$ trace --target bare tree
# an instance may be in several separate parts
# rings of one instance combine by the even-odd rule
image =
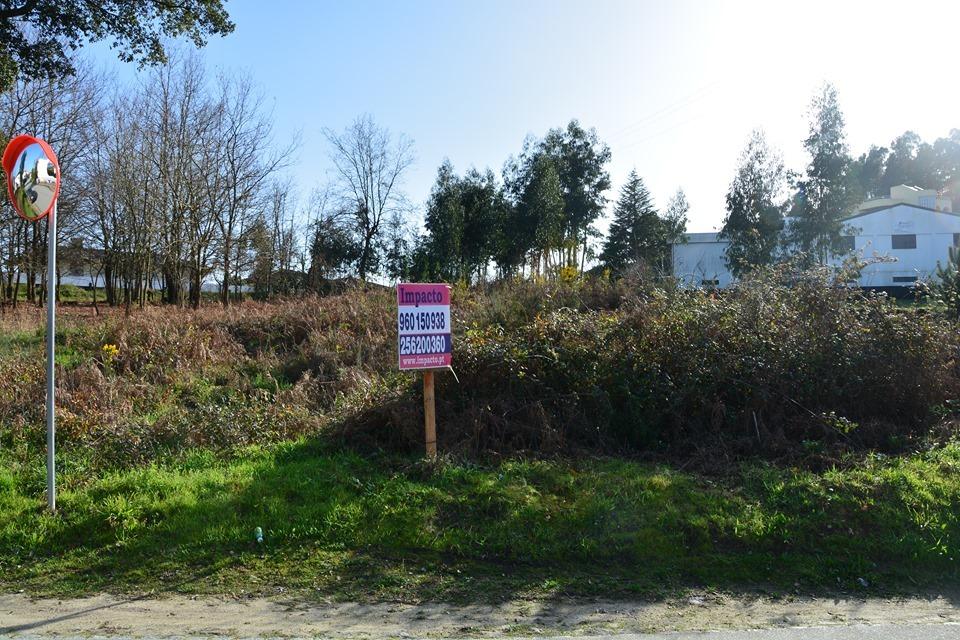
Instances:
[[[160,290],[163,303],[200,306],[203,288],[212,280],[217,281],[219,297],[225,306],[249,276],[260,280],[270,294],[302,290],[313,245],[306,240],[308,225],[301,225],[301,211],[293,184],[277,182],[277,174],[291,163],[298,136],[285,146],[274,145],[272,116],[250,78],[221,77],[217,83],[209,82],[203,63],[196,55],[174,53],[169,62],[142,75],[131,87],[77,62],[75,75],[58,81],[18,82],[0,95],[0,143],[19,133],[32,133],[47,139],[59,154],[65,187],[59,201],[61,246],[70,245],[75,269],[86,269],[96,286],[104,286],[108,305],[143,306]],[[358,261],[365,276],[376,268],[381,219],[403,203],[396,186],[410,159],[408,141],[395,143],[368,119],[353,129],[364,168],[352,184],[345,180],[322,208],[324,217],[336,210],[335,230],[366,241],[367,257]],[[26,300],[42,304],[47,293],[42,287],[46,236],[45,224],[24,223],[6,202],[0,204],[0,309],[26,290]]]
[[[291,186],[289,182],[281,181],[273,181],[270,186],[266,212],[260,215],[255,223],[251,241],[254,248],[255,255],[251,279],[255,295],[262,297],[290,294],[302,288],[303,274],[293,270],[299,261],[300,249],[295,221],[295,208],[291,202]]]
[[[324,133],[331,146],[331,159],[335,168],[337,183],[345,209],[351,212],[360,250],[356,269],[361,280],[377,270],[379,263],[379,247],[384,224],[392,212],[405,209],[405,199],[399,187],[404,173],[414,162],[412,141],[401,135],[395,139],[388,130],[377,125],[369,114],[358,118],[340,134],[325,128]]]
[[[206,181],[198,180],[198,155],[206,142],[201,135],[209,129],[204,69],[195,55],[188,55],[156,70],[145,89],[145,132],[150,140],[151,160],[161,190],[155,206],[157,215],[164,218],[158,250],[167,302],[182,305],[187,301],[187,288],[196,283],[199,256],[203,254],[207,228],[198,220],[200,208],[206,204],[201,191]]]
[[[85,159],[91,147],[90,124],[100,118],[105,77],[82,58],[70,61],[76,69],[75,75],[56,80],[18,81],[7,91],[0,94],[0,143],[18,134],[27,133],[43,137],[56,149],[62,174],[73,184],[82,182]],[[48,292],[37,283],[44,281],[48,220],[38,224],[26,223],[18,218],[8,204],[3,204],[2,267],[5,285],[2,289],[3,299],[11,299],[16,305],[21,279],[25,275],[26,299],[42,305]],[[61,238],[69,236],[77,226],[78,190],[64,190],[58,202],[58,218]]]
[[[216,151],[215,167],[208,167],[208,174],[216,176],[217,182],[211,186],[210,194],[216,201],[211,203],[220,234],[220,266],[223,276],[219,291],[223,306],[229,305],[231,279],[234,266],[232,262],[238,237],[259,205],[263,204],[264,187],[278,171],[288,165],[297,143],[296,139],[283,149],[273,149],[272,144],[272,115],[264,109],[262,97],[257,94],[249,77],[234,78],[225,76],[220,78],[220,97],[216,139],[209,142]]]

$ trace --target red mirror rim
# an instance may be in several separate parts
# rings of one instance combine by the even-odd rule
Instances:
[[[54,206],[59,195],[61,182],[60,169],[57,157],[53,150],[47,142],[34,136],[23,134],[15,137],[9,142],[2,155],[2,167],[6,177],[8,196],[17,214],[26,220],[36,222],[49,215]],[[34,218],[26,216],[16,207],[13,189],[12,173],[17,159],[22,151],[32,144],[39,144],[47,157],[54,165],[56,172],[55,192],[49,208],[42,214]]]

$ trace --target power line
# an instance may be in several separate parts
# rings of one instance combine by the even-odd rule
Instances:
[[[700,113],[661,130],[656,133],[646,136],[640,139],[618,147],[620,151],[626,150],[634,147],[684,126],[696,120],[703,118],[706,114],[701,112]]]
[[[687,107],[705,98],[721,82],[718,80],[703,86],[679,99],[641,118],[611,134],[607,139],[614,139],[628,137],[637,133],[636,128],[651,124]]]

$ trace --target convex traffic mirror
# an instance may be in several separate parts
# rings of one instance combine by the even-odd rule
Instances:
[[[57,158],[51,147],[44,140],[28,135],[20,135],[9,141],[0,159],[7,184],[8,195],[17,213],[28,221],[34,222],[47,216],[47,279],[46,292],[47,316],[46,338],[47,382],[46,406],[47,442],[46,461],[48,510],[56,512],[56,475],[55,452],[56,445],[55,426],[55,329],[57,276],[56,261],[57,237],[57,222],[56,203],[60,187],[60,172]]]
[[[10,199],[19,215],[30,221],[37,221],[48,215],[52,209],[60,188],[60,173],[57,159],[53,151],[45,142],[31,136],[20,136],[11,142],[3,156],[3,166],[6,176]]]

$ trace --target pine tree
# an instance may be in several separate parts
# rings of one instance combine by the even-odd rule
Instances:
[[[726,196],[726,211],[721,236],[731,241],[726,253],[727,264],[735,275],[740,276],[758,266],[772,264],[778,243],[779,233],[783,225],[782,208],[782,196],[786,175],[782,159],[779,154],[768,146],[762,131],[754,130],[741,156],[738,169]]]
[[[614,216],[600,259],[605,266],[615,272],[621,273],[630,265],[642,263],[655,267],[662,261],[663,237],[662,223],[653,204],[652,198],[638,174],[634,170],[629,174],[626,184],[622,187],[614,212]]]
[[[347,213],[341,211],[337,212],[325,212],[312,224],[312,236],[309,245],[310,266],[307,277],[309,287],[317,292],[325,289],[328,279],[346,273],[351,265],[359,258],[360,249],[356,239],[351,232]]]
[[[810,133],[803,143],[811,158],[801,185],[804,193],[803,205],[791,227],[791,238],[795,246],[812,258],[824,265],[832,253],[843,250],[840,242],[843,226],[843,219],[853,204],[849,185],[848,172],[850,163],[844,130],[844,118],[839,106],[836,89],[827,82],[811,103]]]
[[[933,286],[934,293],[946,307],[954,318],[960,318],[960,247],[950,247],[946,265],[941,265],[938,260],[936,274],[940,281]]]

